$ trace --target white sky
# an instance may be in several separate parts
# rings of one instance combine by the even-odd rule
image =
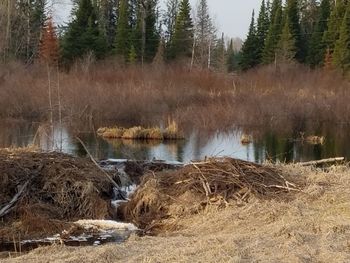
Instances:
[[[251,17],[251,13],[254,8],[257,14],[261,5],[261,0],[207,0],[210,8],[211,14],[215,21],[216,26],[218,27],[220,31],[224,32],[227,36],[245,38],[247,33]],[[59,23],[67,22],[69,18],[70,11],[71,5],[70,7],[71,0],[58,0],[55,9],[55,20]],[[198,0],[190,0],[193,8]],[[160,0],[162,5],[166,0]]]

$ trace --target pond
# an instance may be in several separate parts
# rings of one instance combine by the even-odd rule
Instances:
[[[294,131],[278,132],[270,129],[256,128],[249,131],[254,136],[251,144],[241,144],[243,129],[237,128],[224,132],[201,133],[197,131],[187,132],[185,140],[161,142],[157,141],[111,140],[106,140],[97,136],[94,132],[77,132],[67,128],[55,126],[53,130],[38,123],[19,121],[3,121],[0,127],[0,147],[23,147],[33,144],[46,151],[57,150],[78,156],[86,156],[84,149],[75,138],[78,135],[86,145],[92,155],[97,159],[126,159],[149,160],[155,159],[159,160],[176,161],[187,163],[193,160],[198,160],[210,157],[228,156],[259,163],[266,161],[296,162],[314,160],[339,156],[350,159],[350,140],[348,139],[349,127],[335,128],[329,125],[323,129],[319,129],[317,135],[325,136],[325,143],[321,145],[313,145],[301,140],[299,134]]]

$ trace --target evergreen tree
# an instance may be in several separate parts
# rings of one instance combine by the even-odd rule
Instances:
[[[175,30],[175,26],[179,8],[179,0],[167,0],[166,5],[166,10],[164,14],[163,21],[163,23],[165,27],[164,35],[165,45],[165,58],[169,58],[171,54],[171,45],[173,37]]]
[[[145,38],[145,61],[150,62],[152,62],[157,52],[160,41],[160,32],[158,31],[157,22],[158,17],[157,14],[157,0],[149,0],[147,1],[146,2],[146,12],[145,27],[146,31]]]
[[[176,21],[174,35],[171,44],[171,50],[169,56],[171,59],[185,57],[190,57],[192,53],[193,39],[193,23],[190,15],[191,11],[190,4],[188,0],[182,0],[180,3],[178,16]]]
[[[277,46],[279,41],[282,30],[282,5],[281,0],[274,0],[272,4],[270,24],[267,36],[266,36],[264,48],[262,56],[262,62],[266,64],[268,64],[274,61],[275,59]]]
[[[199,64],[203,68],[209,67],[208,63],[210,50],[214,47],[215,38],[215,34],[216,30],[213,25],[212,20],[210,16],[208,7],[207,0],[199,0],[196,11],[195,28],[194,32],[196,41],[195,52],[195,56]]]
[[[299,9],[298,0],[287,0],[285,14],[285,16],[288,21],[288,23],[290,27],[290,32],[294,38],[295,39],[296,53],[296,58],[299,62],[303,62],[305,60],[306,54],[306,49],[302,40],[300,22]]]
[[[327,29],[327,25],[328,19],[330,15],[330,1],[328,0],[322,0],[319,11],[319,14],[317,24],[314,31],[310,42],[308,55],[307,62],[312,66],[316,66],[322,64],[323,60],[324,60],[326,48],[323,41],[322,40],[324,33]]]
[[[138,4],[136,7],[136,23],[132,31],[132,40],[131,42],[135,49],[138,57],[141,61],[152,62],[153,59],[157,51],[160,37],[160,34],[157,27],[157,19],[158,17],[156,12],[157,4],[157,0],[139,0]]]
[[[281,37],[278,44],[277,51],[277,60],[280,62],[285,63],[289,63],[294,60],[294,59],[296,55],[296,43],[295,39],[290,30],[291,26],[289,24],[289,18],[285,19],[285,24],[283,28]]]
[[[117,55],[125,59],[125,61],[128,60],[129,56],[130,39],[131,29],[129,23],[129,10],[128,0],[120,0],[119,5],[119,14],[117,24],[116,34],[115,49]]]
[[[318,11],[319,7],[318,0],[300,0],[300,17],[301,37],[302,41],[304,44],[304,54],[309,54],[310,41],[315,30],[315,26],[317,26],[317,24],[319,13]]]
[[[333,62],[336,67],[340,69],[345,73],[349,72],[350,68],[350,1],[347,5],[346,11],[340,30],[339,38],[336,43],[334,51],[334,58]]]
[[[270,8],[265,4],[265,0],[263,0],[261,6],[260,11],[257,22],[257,31],[258,47],[257,45],[259,59],[259,63],[261,63],[263,50],[264,50],[264,45],[265,41],[269,28],[269,22],[270,24],[269,17],[269,12],[268,8]]]
[[[336,41],[339,39],[340,28],[344,17],[346,8],[345,1],[343,0],[337,0],[333,6],[326,30],[323,36],[323,42],[326,48],[329,49],[330,53],[332,54],[334,50]]]
[[[254,10],[253,12],[251,21],[247,38],[243,45],[241,52],[242,53],[240,62],[240,66],[242,70],[246,70],[251,68],[257,65],[259,61],[258,60],[258,56],[259,56],[257,47],[258,43],[258,39],[256,31],[254,15]]]
[[[74,17],[73,21],[69,24],[68,29],[63,39],[62,44],[62,56],[65,63],[69,63],[75,60],[92,51],[97,58],[102,58],[106,55],[107,49],[107,43],[104,35],[100,31],[98,23],[96,6],[89,0],[80,0],[80,1],[74,12]]]
[[[212,66],[216,69],[223,72],[224,71],[225,71],[227,59],[227,53],[225,45],[224,34],[225,33],[222,33],[221,38],[217,39],[214,48],[212,58]]]
[[[100,28],[100,32],[104,35],[107,41],[109,49],[113,47],[115,43],[116,33],[116,28],[118,9],[120,0],[99,0],[98,3],[98,11],[99,9],[98,16],[99,24]]]

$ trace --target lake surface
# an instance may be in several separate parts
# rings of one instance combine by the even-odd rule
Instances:
[[[350,151],[349,128],[329,130],[329,128],[319,131],[317,135],[326,137],[325,143],[321,145],[311,145],[301,141],[295,131],[279,133],[270,130],[256,129],[253,133],[253,142],[246,145],[241,144],[242,129],[236,128],[228,132],[216,132],[209,134],[205,134],[194,131],[187,134],[186,140],[161,142],[157,141],[107,140],[98,137],[92,132],[76,133],[72,129],[55,127],[52,131],[50,127],[34,123],[18,121],[4,121],[0,126],[0,147],[23,147],[33,144],[46,151],[57,150],[78,156],[86,156],[84,149],[75,138],[79,136],[87,146],[92,155],[97,159],[126,159],[149,160],[153,159],[184,162],[212,157],[227,156],[260,163],[266,160],[286,162],[296,162],[313,160],[332,157],[343,157],[350,158]]]

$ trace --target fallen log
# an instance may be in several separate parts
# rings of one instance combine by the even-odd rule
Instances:
[[[331,158],[318,160],[314,161],[302,162],[296,163],[302,166],[311,166],[323,164],[332,163],[343,161],[346,159],[343,157],[337,157],[335,158]]]
[[[21,186],[16,194],[9,203],[5,205],[1,210],[0,208],[0,218],[6,215],[7,214],[14,208],[14,204],[19,200],[24,192],[24,191],[27,187],[29,183],[29,179],[25,184]]]

